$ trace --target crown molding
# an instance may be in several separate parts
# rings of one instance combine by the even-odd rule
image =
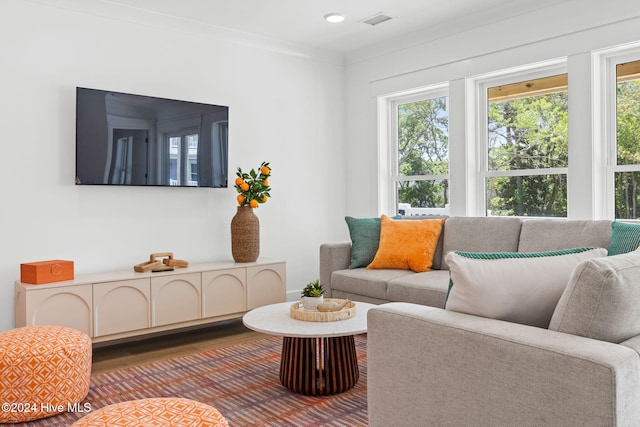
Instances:
[[[198,21],[124,5],[106,0],[24,0],[28,2],[59,9],[137,25],[141,25],[161,30],[168,30],[188,34],[193,36],[215,40],[298,58],[337,65],[344,66],[344,55],[340,53],[288,42]]]

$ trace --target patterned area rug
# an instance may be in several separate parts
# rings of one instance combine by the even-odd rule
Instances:
[[[338,395],[322,397],[305,396],[293,393],[279,383],[279,366],[282,338],[272,337],[252,342],[156,362],[92,376],[90,390],[84,404],[88,404],[92,410],[117,402],[153,397],[180,397],[192,399],[215,407],[228,419],[230,426],[367,426],[367,404],[366,335],[359,335],[355,337],[360,373],[359,382],[351,389]],[[13,425],[35,427],[68,426],[85,414],[69,412],[36,421]]]

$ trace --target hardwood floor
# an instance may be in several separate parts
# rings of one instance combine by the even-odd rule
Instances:
[[[252,341],[266,337],[267,335],[250,330],[243,325],[241,319],[223,322],[209,327],[180,332],[134,341],[130,341],[109,345],[94,346],[93,355],[92,373],[95,374],[150,362],[204,351]]]

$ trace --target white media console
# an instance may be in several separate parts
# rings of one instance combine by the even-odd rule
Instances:
[[[173,271],[139,273],[132,270],[80,275],[69,281],[35,285],[15,282],[15,317],[16,327],[31,325],[56,325],[72,327],[88,334],[95,343],[103,342],[186,327],[196,326],[240,317],[253,308],[285,301],[286,287],[286,262],[262,258],[252,263],[218,262],[195,264],[185,268],[177,268]]]

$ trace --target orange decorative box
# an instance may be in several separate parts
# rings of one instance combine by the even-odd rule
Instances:
[[[50,260],[44,261],[20,264],[21,282],[32,284],[42,284],[61,281],[70,280],[74,279],[74,265],[73,261],[61,260]]]

